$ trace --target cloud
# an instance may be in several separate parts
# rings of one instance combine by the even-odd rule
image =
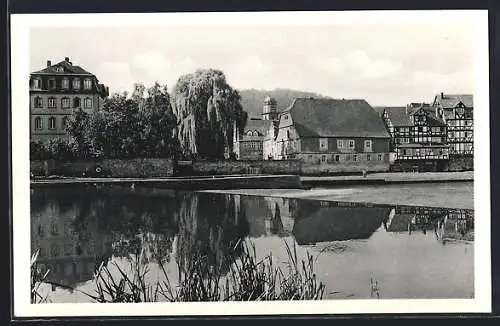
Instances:
[[[159,72],[170,68],[171,66],[170,62],[166,60],[165,56],[161,52],[151,51],[148,51],[136,54],[132,57],[132,61],[131,63],[134,68],[145,70],[148,74],[153,75],[157,74]]]
[[[126,62],[122,61],[105,61],[100,64],[97,69],[96,74],[100,81],[109,86],[111,93],[127,91],[130,92],[135,81],[133,77],[132,77],[130,65]]]
[[[327,72],[332,74],[336,74],[341,73],[345,71],[346,66],[343,60],[337,57],[331,57],[313,56],[308,60],[311,67],[318,70]]]
[[[378,78],[393,76],[397,74],[401,71],[402,67],[402,63],[397,63],[387,60],[375,60],[369,57],[365,52],[360,50],[355,51],[351,52],[347,55],[347,61],[350,67],[360,72],[363,77],[371,79]]]
[[[442,91],[450,93],[454,93],[455,92],[460,93],[462,92],[469,93],[473,92],[474,78],[472,70],[466,70],[458,71],[453,73],[445,74],[434,71],[420,71],[422,70],[413,72],[413,82],[418,85],[422,85],[426,89],[431,90],[434,92],[438,92]]]

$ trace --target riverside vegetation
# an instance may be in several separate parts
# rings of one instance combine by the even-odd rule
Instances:
[[[86,295],[93,301],[102,303],[117,302],[126,303],[151,302],[236,301],[281,300],[319,300],[323,298],[325,284],[317,279],[314,269],[314,257],[307,252],[307,259],[298,260],[296,245],[291,246],[285,241],[288,261],[284,263],[285,268],[278,266],[273,260],[272,255],[268,255],[258,261],[254,243],[239,240],[234,246],[242,245],[243,250],[242,254],[235,258],[229,258],[227,271],[220,263],[216,268],[206,263],[206,257],[194,255],[186,265],[177,264],[178,272],[178,281],[176,285],[172,283],[163,264],[158,262],[165,280],[150,283],[147,279],[149,268],[141,263],[141,257],[144,251],[138,256],[130,257],[130,269],[126,270],[115,262],[110,264],[102,263],[94,275],[94,287],[95,293],[87,293],[80,291]],[[37,262],[38,250],[33,256],[31,262],[31,303],[42,303],[49,302],[50,298],[40,295],[40,287],[42,283],[63,287],[73,291],[79,291],[75,289],[48,281],[49,271],[40,267]]]

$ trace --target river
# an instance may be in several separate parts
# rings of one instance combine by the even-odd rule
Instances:
[[[178,265],[185,264],[193,255],[202,254],[209,258],[208,264],[239,253],[233,247],[238,240],[249,240],[255,245],[257,256],[262,257],[271,254],[278,264],[287,258],[285,242],[296,245],[299,257],[305,257],[308,251],[315,259],[315,271],[317,278],[326,284],[324,299],[373,298],[372,286],[376,281],[379,298],[401,299],[410,298],[472,298],[474,291],[474,247],[473,243],[474,211],[460,207],[454,208],[434,200],[432,207],[394,204],[377,204],[369,204],[348,200],[350,196],[333,197],[322,189],[312,198],[304,196],[263,196],[221,193],[176,191],[155,189],[131,189],[120,187],[87,188],[33,189],[31,195],[31,247],[33,252],[40,250],[39,263],[50,269],[47,280],[89,293],[94,291],[93,273],[101,263],[112,261],[126,269],[130,257],[142,252],[141,263],[150,266],[151,278],[161,278],[158,266],[155,262],[160,261],[165,265],[170,278],[175,279]],[[43,288],[51,302],[82,302],[91,300],[82,293],[55,286]],[[395,190],[378,187],[380,193],[389,194]],[[416,193],[429,193],[421,189]]]

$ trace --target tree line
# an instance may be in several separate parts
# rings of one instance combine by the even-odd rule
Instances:
[[[136,83],[132,92],[117,93],[105,99],[102,110],[90,113],[77,109],[66,124],[67,139],[59,138],[50,139],[47,144],[32,141],[30,145],[30,156],[32,160],[53,158],[57,160],[121,158],[130,158],[219,159],[230,156],[233,151],[233,139],[234,127],[243,128],[247,119],[247,113],[242,109],[240,93],[228,84],[224,72],[214,69],[203,69],[181,76],[169,93],[166,85],[161,85],[157,82],[147,89],[142,83]]]

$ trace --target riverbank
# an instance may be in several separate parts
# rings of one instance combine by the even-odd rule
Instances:
[[[301,176],[300,179],[304,187],[337,186],[364,185],[404,184],[409,183],[424,183],[447,182],[466,182],[474,180],[474,171],[466,171],[464,172],[433,172],[415,173],[403,172],[381,173],[376,173],[368,174],[364,177],[361,175],[335,176],[318,176],[314,177],[306,176]]]
[[[328,201],[356,202],[386,205],[409,205],[450,208],[463,209],[474,209],[474,186],[473,182],[468,181],[466,182],[449,182],[392,184],[378,185],[353,185],[333,187],[318,187],[307,190],[301,189],[244,189],[222,190],[202,190],[206,192],[225,193],[258,196],[263,196],[287,198],[298,198]]]
[[[239,176],[224,176],[181,178],[55,178],[35,179],[31,180],[30,185],[32,188],[73,186],[94,186],[117,185],[135,188],[136,187],[142,187],[172,189],[192,190],[215,189],[223,190],[232,189],[303,189],[298,175],[268,175],[246,176],[237,175]]]

